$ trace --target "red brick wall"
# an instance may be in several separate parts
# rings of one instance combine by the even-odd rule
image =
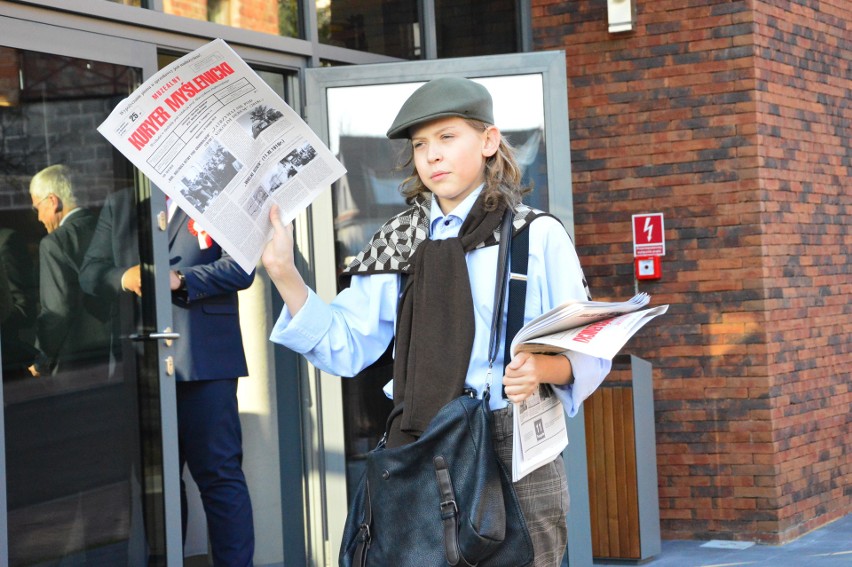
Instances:
[[[852,454],[850,340],[852,329],[850,258],[852,247],[852,64],[852,3],[843,0],[794,2],[774,0],[755,2],[756,87],[759,117],[758,142],[764,205],[764,285],[767,295],[767,337],[773,400],[773,438],[778,469],[778,522],[782,536],[809,530],[850,510],[852,498]]]
[[[852,511],[852,350],[851,251],[852,133],[852,5],[844,0],[729,1],[637,0],[637,26],[632,33],[608,34],[605,1],[532,0],[535,48],[566,50],[576,239],[595,296],[620,300],[633,294],[631,213],[664,212],[667,244],[662,280],[638,285],[653,295],[653,304],[670,303],[670,312],[647,327],[624,349],[653,362],[662,537],[786,541]]]

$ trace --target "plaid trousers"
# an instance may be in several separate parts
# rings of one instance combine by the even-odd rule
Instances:
[[[567,542],[567,515],[569,507],[569,498],[563,458],[561,455],[552,462],[537,469],[514,484],[533,544],[535,557],[533,567],[560,567],[566,550]],[[496,450],[508,471],[512,471],[512,438],[513,428],[512,415],[513,403],[493,413],[493,439]]]

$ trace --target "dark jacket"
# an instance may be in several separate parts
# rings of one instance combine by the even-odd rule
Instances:
[[[37,345],[43,356],[39,363],[39,371],[43,374],[60,371],[69,367],[106,361],[108,355],[109,331],[107,324],[109,311],[102,300],[84,294],[80,287],[79,276],[84,257],[94,234],[98,217],[87,209],[77,208],[57,229],[43,237],[39,246],[39,277],[40,307],[37,324]]]
[[[237,291],[251,285],[255,273],[246,274],[232,258],[215,242],[209,248],[202,250],[197,237],[188,230],[188,216],[179,209],[169,224],[170,269],[181,271],[186,276],[187,295],[173,294],[173,330],[181,335],[174,343],[176,379],[180,381],[236,378],[248,374],[239,323]],[[121,277],[127,269],[139,263],[138,242],[136,230],[136,208],[132,193],[126,190],[110,195],[102,209],[96,232],[84,263],[81,281],[84,290],[100,297],[125,298],[131,294],[121,291]]]
[[[9,228],[0,228],[0,260],[3,264],[11,302],[7,316],[0,321],[0,343],[2,350],[3,373],[4,379],[15,377],[30,377],[27,369],[37,353],[33,345],[35,330],[38,286],[30,252],[25,242],[17,232]]]

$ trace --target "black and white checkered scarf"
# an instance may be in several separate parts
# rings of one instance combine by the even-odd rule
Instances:
[[[369,243],[342,272],[341,277],[387,273],[410,273],[412,265],[410,261],[418,245],[429,238],[432,193],[418,195],[412,206],[393,217],[376,232]],[[534,219],[547,213],[522,204],[516,206],[513,225],[515,235]],[[490,238],[476,246],[477,249],[498,244],[500,239],[499,225]]]

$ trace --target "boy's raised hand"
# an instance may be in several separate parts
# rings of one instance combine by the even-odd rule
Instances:
[[[295,265],[293,227],[292,222],[284,225],[281,220],[280,211],[277,205],[273,205],[270,210],[270,219],[273,229],[273,235],[271,239],[266,245],[261,257],[262,263],[285,303],[291,315],[295,316],[304,304],[308,296],[307,288]]]
[[[284,226],[281,220],[280,210],[278,206],[273,204],[270,210],[269,216],[273,231],[273,236],[267,243],[261,257],[262,262],[273,281],[285,279],[290,271],[295,269],[294,254],[293,226],[291,222]]]

